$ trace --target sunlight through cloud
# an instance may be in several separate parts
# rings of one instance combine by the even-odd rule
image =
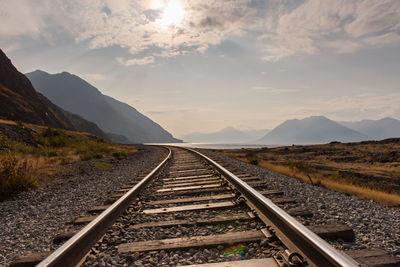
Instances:
[[[157,9],[162,11],[161,17],[160,18],[156,20],[157,24],[164,27],[177,26],[181,23],[184,17],[184,10],[182,6],[182,4],[180,0],[171,0],[166,2],[157,0],[153,2],[152,7],[153,9]]]

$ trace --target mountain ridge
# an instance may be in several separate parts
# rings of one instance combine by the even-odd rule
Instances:
[[[58,107],[52,103],[44,96],[36,92],[30,80],[15,67],[12,62],[0,48],[0,100],[2,107],[0,110],[0,117],[15,121],[19,121],[58,128],[73,130],[75,129],[72,124]]]
[[[36,71],[26,74],[36,89],[65,110],[75,113],[90,121],[94,122],[105,132],[113,133],[111,137],[124,136],[129,139],[129,143],[171,142],[181,142],[160,126],[147,117],[142,114],[132,107],[127,104],[105,95],[98,89],[78,76],[66,72],[51,74],[37,69]],[[119,142],[122,139],[118,138]]]
[[[323,116],[312,116],[301,119],[293,119],[285,121],[276,127],[263,137],[257,141],[257,143],[276,144],[303,143],[326,143],[334,141],[349,142],[354,142],[370,139],[367,135],[357,132]]]
[[[363,133],[367,135],[371,138],[376,140],[380,140],[390,138],[400,137],[400,120],[395,119],[390,117],[386,117],[376,120],[372,120],[350,121],[340,121],[339,123],[347,127],[352,129]]]

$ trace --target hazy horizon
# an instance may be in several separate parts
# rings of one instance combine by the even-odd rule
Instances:
[[[272,129],[287,119],[298,119],[315,115],[322,115],[336,121],[355,121],[388,117],[400,119],[400,92],[399,88],[400,50],[400,2],[395,0],[378,1],[358,0],[329,2],[320,0],[284,1],[271,0],[267,1],[248,0],[220,1],[151,0],[145,1],[109,0],[61,1],[41,0],[39,4],[35,1],[0,2],[0,46],[20,71],[24,73],[38,69],[51,73],[67,71],[84,79],[99,89],[102,93],[127,103],[149,117],[177,137],[195,132],[210,133],[231,126],[241,130]]]

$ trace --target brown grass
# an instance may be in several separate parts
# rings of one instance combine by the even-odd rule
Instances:
[[[36,182],[43,183],[50,181],[53,175],[63,171],[63,165],[83,160],[97,159],[109,156],[113,156],[115,159],[120,160],[138,151],[137,147],[130,145],[123,145],[107,142],[99,139],[89,134],[84,134],[54,129],[38,127],[42,130],[35,137],[40,146],[36,147],[29,146],[19,142],[13,141],[0,134],[0,163],[9,162],[9,165],[0,164],[1,184],[0,192],[7,193],[24,190],[24,189],[36,186]],[[23,177],[26,177],[27,182],[25,187]],[[32,184],[28,183],[32,177]]]
[[[249,163],[252,158],[258,157],[258,165],[263,168],[310,183],[310,177],[313,183],[340,192],[356,196],[360,198],[372,200],[385,205],[398,206],[400,205],[400,195],[393,193],[385,192],[380,190],[369,188],[365,186],[350,183],[347,176],[347,179],[340,177],[335,173],[328,172],[329,176],[325,173],[316,169],[307,169],[307,171],[291,166],[287,165],[287,161],[280,159],[278,164],[278,157],[273,157],[273,161],[266,160],[264,159],[260,160],[260,155],[252,153],[245,155],[242,153],[231,151],[219,151],[220,154],[240,160]],[[364,169],[362,165],[356,163],[350,164],[346,164],[354,169],[357,167],[362,170]],[[398,169],[386,168],[380,165],[381,171],[395,171],[396,176],[398,172]],[[351,182],[357,179],[350,179]]]

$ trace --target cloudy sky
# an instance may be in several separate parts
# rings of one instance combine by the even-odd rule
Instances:
[[[388,115],[400,119],[400,0],[394,0],[145,0],[0,0],[0,46],[23,73],[38,69],[53,73],[67,71],[82,77],[104,93],[131,105],[160,124],[178,137],[191,132],[211,132],[230,125],[245,130],[273,127],[287,119],[318,115],[323,115],[336,120],[378,119]]]

